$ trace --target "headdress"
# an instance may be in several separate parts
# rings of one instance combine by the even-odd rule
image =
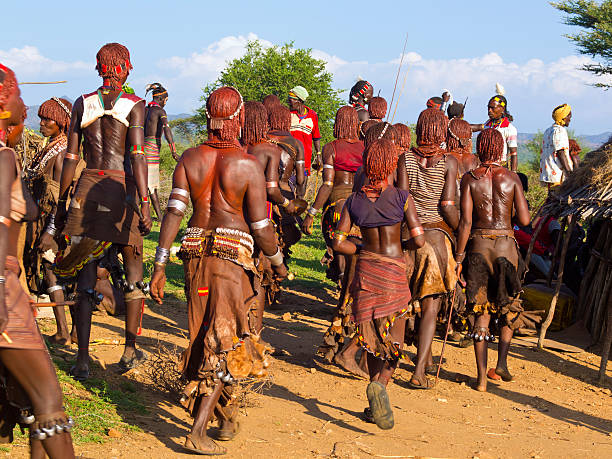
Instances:
[[[571,112],[571,106],[567,104],[563,104],[558,106],[554,109],[552,113],[552,117],[556,124],[563,126],[565,125],[565,119]]]
[[[353,103],[357,102],[358,98],[362,97],[366,103],[367,101],[365,97],[368,90],[373,89],[372,84],[365,80],[360,78],[350,90],[349,97],[349,103]]]
[[[151,90],[153,97],[160,97],[166,95],[167,95],[167,90],[159,83],[150,83],[152,84],[148,84],[145,88],[145,97]]]
[[[243,108],[244,102],[242,96],[239,91],[235,88],[231,86],[226,86],[218,89],[217,91],[225,88],[230,89],[236,92],[239,97],[240,101],[235,111],[231,115],[223,117],[214,117],[210,114],[208,106],[208,100],[205,108],[205,113],[208,120],[208,128],[212,130],[218,130],[223,128],[223,121],[227,120],[231,120],[238,116]],[[210,95],[209,98],[210,101]]]

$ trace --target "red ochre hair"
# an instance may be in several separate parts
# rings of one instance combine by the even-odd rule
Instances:
[[[373,97],[370,101],[368,107],[369,117],[377,119],[381,119],[385,117],[387,110],[387,102],[384,98],[380,97]]]
[[[70,123],[70,116],[62,106],[54,99],[49,99],[40,106],[38,112],[38,117],[49,119],[55,122],[59,127],[61,132],[66,132]],[[58,99],[64,104],[68,110],[72,111],[72,104],[65,99]]]
[[[406,151],[410,149],[411,145],[411,132],[410,128],[406,125],[402,123],[397,123],[393,125],[396,132],[397,137],[396,144],[401,151]]]
[[[504,144],[504,140],[502,134],[496,129],[489,128],[481,131],[477,138],[476,148],[478,157],[482,163],[488,163],[497,162],[501,160],[503,154]]]
[[[132,67],[130,60],[130,53],[126,47],[118,43],[108,43],[99,50],[96,56],[96,68],[99,74],[102,78],[110,80],[116,87],[120,86],[122,77],[127,76]]]
[[[416,130],[417,144],[420,146],[427,146],[431,145],[438,146],[445,142],[447,133],[448,119],[441,110],[431,108],[427,108],[420,113],[416,126]]]
[[[377,140],[384,139],[388,140],[394,144],[397,144],[397,132],[393,125],[389,123],[385,122],[378,122],[373,126],[368,129],[365,134],[364,144],[366,148],[370,145]]]
[[[397,166],[397,161],[396,146],[390,141],[386,139],[375,140],[367,149],[365,156],[365,171],[371,185],[384,181],[393,173]]]
[[[469,123],[463,119],[457,118],[453,118],[449,123],[446,142],[447,146],[447,151],[451,151],[460,154],[472,154],[472,144],[471,140],[472,136],[472,131]]]
[[[260,142],[265,139],[268,129],[268,117],[266,109],[263,103],[255,101],[246,101],[244,109],[244,125],[242,131],[242,141],[243,145],[252,145]]]
[[[4,108],[4,106],[7,102],[11,95],[17,90],[18,86],[15,74],[11,69],[1,64],[0,65],[0,108]]]
[[[289,109],[283,105],[279,104],[268,109],[268,118],[269,126],[270,130],[286,131],[290,131],[291,121],[291,113]]]
[[[211,118],[225,118],[233,115],[241,104],[241,95],[236,89],[228,86],[224,86],[212,92],[208,98],[206,104],[207,110]],[[222,127],[219,129],[213,129],[208,126],[208,132],[213,134],[221,140],[233,140],[237,138],[240,128],[244,121],[244,106],[240,111],[239,115],[230,120],[222,120]],[[210,120],[206,121],[210,124]]]
[[[350,106],[344,106],[339,108],[336,114],[333,133],[336,139],[358,139],[358,133],[359,120],[357,110]]]
[[[281,105],[281,102],[278,96],[271,94],[266,96],[265,96],[262,101],[263,105],[265,106],[268,111],[273,107],[276,105]]]

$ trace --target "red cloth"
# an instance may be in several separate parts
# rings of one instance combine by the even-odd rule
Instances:
[[[312,158],[312,154],[313,140],[319,140],[321,136],[319,129],[318,116],[316,112],[308,107],[304,106],[307,110],[306,115],[300,115],[295,111],[291,111],[291,125],[290,132],[293,137],[301,141],[304,147],[305,159],[305,167],[306,171],[310,171]]]
[[[331,142],[332,146],[335,152],[334,163],[334,171],[345,171],[353,173],[363,164],[363,157],[364,145],[362,141],[352,142],[342,139]]]
[[[522,230],[518,226],[514,226],[514,234],[518,244],[520,248],[527,250],[532,239],[532,235]],[[537,239],[534,245],[533,252],[538,255],[544,255],[548,248]]]

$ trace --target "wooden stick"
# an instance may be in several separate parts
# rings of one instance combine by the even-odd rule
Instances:
[[[523,277],[522,281],[524,281],[526,274],[529,269],[529,265],[531,257],[537,237],[539,234],[546,220],[542,215],[541,220],[537,224],[532,236],[525,259],[525,265],[526,269],[524,273],[523,272]],[[536,214],[536,217],[534,217],[534,221],[537,216],[541,213],[542,209],[541,207]]]
[[[6,332],[3,332],[2,334],[2,338],[3,336],[7,342],[7,343],[12,344],[13,342],[12,340]]]
[[[42,307],[55,307],[72,306],[76,304],[76,302],[74,301],[65,301],[61,302],[48,302],[36,303],[32,302],[31,305],[33,308]]]
[[[552,280],[554,272],[555,265],[556,265],[559,259],[559,251],[561,246],[561,242],[563,233],[563,228],[569,223],[566,219],[566,223],[561,225],[561,230],[558,237],[556,242],[552,260],[551,265],[547,278],[547,286],[550,288],[552,284]]]
[[[574,215],[570,214],[567,218],[568,222],[568,227],[564,236],[564,240],[559,263],[559,269],[557,275],[557,282],[554,295],[553,296],[547,316],[541,328],[538,341],[538,348],[543,350],[544,346],[543,345],[546,333],[548,328],[552,322],[559,294],[561,289],[566,255],[572,233],[574,229],[575,223]],[[561,239],[562,234],[558,235]]]
[[[408,37],[408,33],[407,31],[403,49],[398,70],[396,77],[394,88],[390,105],[389,106],[389,110],[387,113],[387,122],[389,118],[389,113],[390,109],[393,105],[396,89],[401,69],[403,62],[405,51],[407,44]]]
[[[398,96],[393,113],[391,120],[391,124],[393,124],[395,115],[402,95],[404,90],[407,77],[409,70],[409,66],[406,70],[403,82],[402,87]]]
[[[607,328],[605,337],[603,341],[603,347],[599,371],[599,376],[598,380],[599,384],[603,385],[605,381],[606,373],[607,362],[609,357],[610,349],[612,345],[612,301],[608,297],[607,308],[607,317],[606,326]]]
[[[39,82],[19,82],[20,85],[32,85],[51,84],[58,84],[67,83],[67,80],[61,80],[59,81]]]

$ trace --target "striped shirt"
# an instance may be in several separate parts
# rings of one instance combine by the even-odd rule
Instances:
[[[410,151],[405,153],[405,162],[408,178],[410,191],[415,203],[418,217],[422,223],[432,223],[444,220],[440,213],[439,206],[445,184],[446,162],[446,154],[433,167],[425,167],[419,164],[417,155]]]

